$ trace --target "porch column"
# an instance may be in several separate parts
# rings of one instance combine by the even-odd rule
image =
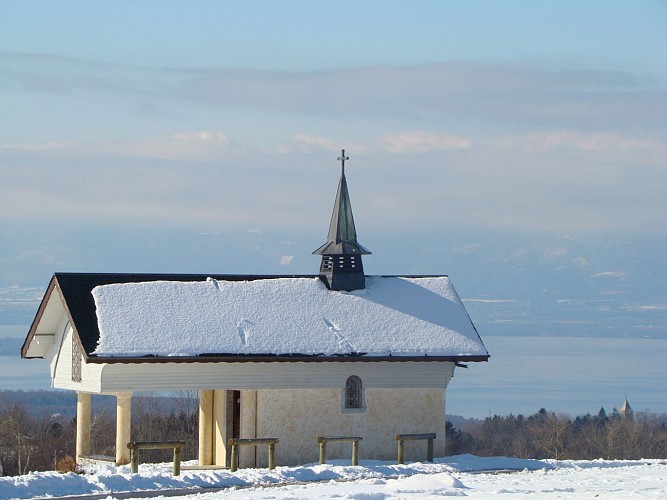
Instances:
[[[214,390],[213,397],[213,428],[215,440],[214,455],[214,465],[229,466],[231,462],[231,450],[226,441],[232,437],[232,398],[231,393],[234,391],[222,390]]]
[[[116,422],[117,426],[116,433],[116,464],[127,464],[130,460],[130,454],[127,445],[130,441],[131,431],[131,392],[125,392],[116,394],[117,402],[117,409]]]
[[[249,438],[257,438],[257,427],[258,423],[257,412],[258,390],[243,390],[240,395],[241,399],[240,432],[241,436]],[[265,445],[260,447],[245,447],[240,449],[240,461],[243,468],[259,467],[260,466],[264,467],[268,466],[268,462]]]
[[[199,442],[198,457],[200,466],[209,465],[213,465],[213,442],[214,438],[213,429],[213,390],[199,390]]]
[[[77,392],[76,436],[76,461],[78,462],[81,456],[90,455],[91,412],[91,393]]]

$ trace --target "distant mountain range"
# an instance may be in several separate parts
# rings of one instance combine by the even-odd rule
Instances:
[[[449,274],[481,335],[534,335],[667,338],[667,287],[663,284],[667,271],[667,232],[635,234],[540,235],[506,231],[483,233],[461,230],[438,234],[417,230],[409,234],[394,235],[372,230],[363,232],[362,242],[374,252],[363,259],[367,274]],[[73,228],[32,228],[0,224],[0,325],[22,325],[23,336],[32,321],[51,275],[57,271],[96,272],[145,272],[259,274],[316,274],[320,263],[310,252],[321,243],[322,235],[277,233],[256,228],[234,232],[215,231],[203,232],[189,229]]]

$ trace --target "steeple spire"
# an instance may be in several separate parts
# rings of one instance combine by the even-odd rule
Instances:
[[[330,289],[337,290],[352,290],[365,288],[365,282],[361,257],[372,253],[357,242],[357,236],[345,174],[345,161],[349,159],[343,149],[338,159],[341,163],[341,175],[336,196],[328,234],[328,241],[312,253],[323,256],[320,271],[320,275],[325,278]]]
[[[621,414],[623,418],[630,419],[630,421],[633,417],[633,410],[630,405],[627,398],[627,394],[626,393],[625,399],[619,411],[620,411]]]

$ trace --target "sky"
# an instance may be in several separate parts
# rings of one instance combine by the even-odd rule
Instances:
[[[53,271],[264,273],[317,273],[318,261],[310,253],[325,241],[340,165],[336,160],[344,147],[347,155],[346,172],[360,242],[374,253],[363,260],[368,274],[450,274],[481,335],[563,335],[667,338],[667,293],[661,277],[667,272],[667,48],[667,3],[660,1],[522,1],[158,2],[0,1],[0,325],[29,325]]]
[[[497,228],[557,231],[664,230],[667,216],[664,198],[666,137],[665,57],[667,6],[662,2],[335,2],[111,2],[0,2],[0,113],[1,217],[6,220],[65,219],[70,223],[251,228],[257,226],[320,226],[337,176],[336,156],[343,146],[351,157],[348,170],[354,205],[369,226]]]

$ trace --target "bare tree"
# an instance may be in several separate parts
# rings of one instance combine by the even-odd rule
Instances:
[[[2,429],[2,445],[4,453],[3,462],[5,462],[5,468],[17,474],[23,474],[29,471],[31,456],[34,449],[35,437],[32,432],[34,422],[32,418],[24,407],[18,404],[12,404],[5,409],[0,420],[0,426]]]

